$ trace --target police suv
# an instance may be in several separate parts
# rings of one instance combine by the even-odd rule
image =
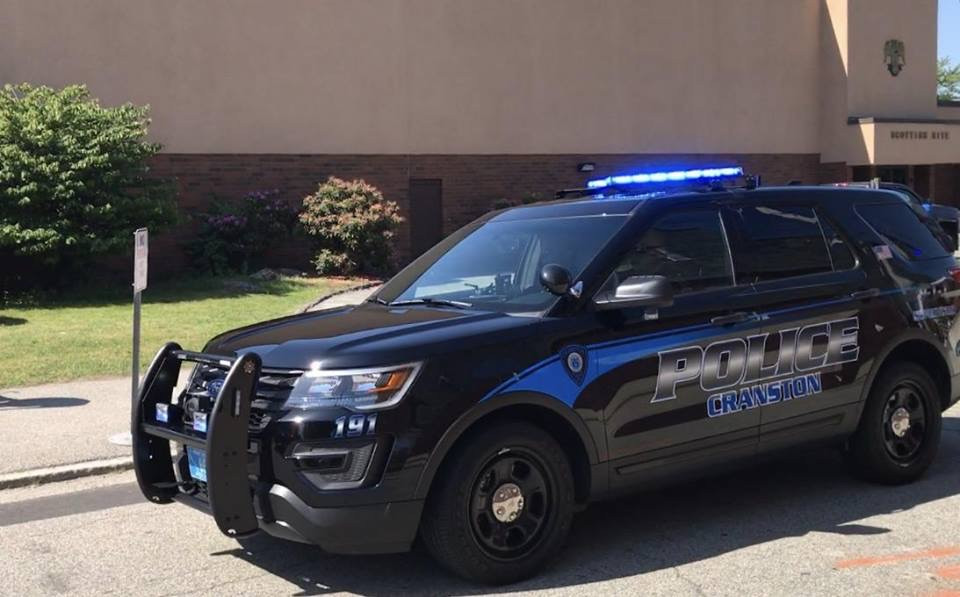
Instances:
[[[132,414],[135,465],[140,488],[153,503],[182,502],[211,513],[221,531],[236,538],[260,531],[338,553],[359,554],[407,551],[418,537],[439,562],[464,577],[488,583],[508,583],[534,574],[560,550],[576,509],[595,500],[697,475],[795,446],[829,443],[842,447],[855,474],[880,483],[906,483],[921,475],[938,452],[942,412],[960,396],[957,321],[958,274],[954,259],[897,193],[861,188],[763,187],[743,178],[739,167],[631,174],[601,179],[559,201],[492,212],[450,236],[400,272],[364,304],[287,317],[223,333],[195,353],[170,342],[160,350],[147,372]],[[195,367],[183,392],[174,390],[184,362]]]

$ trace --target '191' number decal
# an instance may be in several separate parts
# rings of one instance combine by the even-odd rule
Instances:
[[[356,415],[344,416],[338,417],[335,421],[335,428],[332,437],[336,438],[349,437],[356,437],[364,434],[371,435],[375,433],[377,418],[377,414],[366,415],[358,414]]]

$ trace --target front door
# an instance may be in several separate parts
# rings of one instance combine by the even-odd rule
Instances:
[[[581,404],[602,404],[613,487],[627,487],[720,461],[751,457],[755,451],[759,424],[758,411],[731,412],[728,391],[743,377],[749,336],[759,333],[764,324],[753,314],[757,303],[753,289],[734,280],[730,255],[718,208],[706,207],[672,212],[655,220],[620,263],[601,292],[611,289],[631,275],[664,275],[674,284],[675,302],[668,308],[623,309],[596,313],[604,339],[591,343],[592,366],[597,366],[598,378],[585,390]]]

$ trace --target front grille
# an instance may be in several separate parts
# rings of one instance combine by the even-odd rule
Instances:
[[[249,430],[259,432],[265,429],[272,419],[270,415],[264,412],[256,411],[251,410],[249,421]]]
[[[260,377],[256,391],[256,395],[251,405],[251,412],[249,422],[249,430],[253,433],[263,432],[274,418],[277,411],[281,410],[301,372],[293,370],[282,370],[266,369]],[[188,427],[193,427],[194,413],[199,412],[209,414],[228,372],[227,368],[214,366],[209,364],[198,364],[188,386],[180,396],[180,404],[183,410],[183,424]]]

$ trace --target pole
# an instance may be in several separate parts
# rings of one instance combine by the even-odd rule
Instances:
[[[131,388],[131,395],[134,402],[138,399],[140,371],[139,363],[140,359],[140,337],[141,303],[141,291],[134,289],[133,298],[133,321],[132,344],[132,365]]]
[[[148,231],[144,227],[134,232],[134,258],[133,297],[132,363],[131,376],[131,397],[134,402],[138,400],[140,380],[140,338],[141,316],[141,298],[142,292],[147,286],[148,244]]]

